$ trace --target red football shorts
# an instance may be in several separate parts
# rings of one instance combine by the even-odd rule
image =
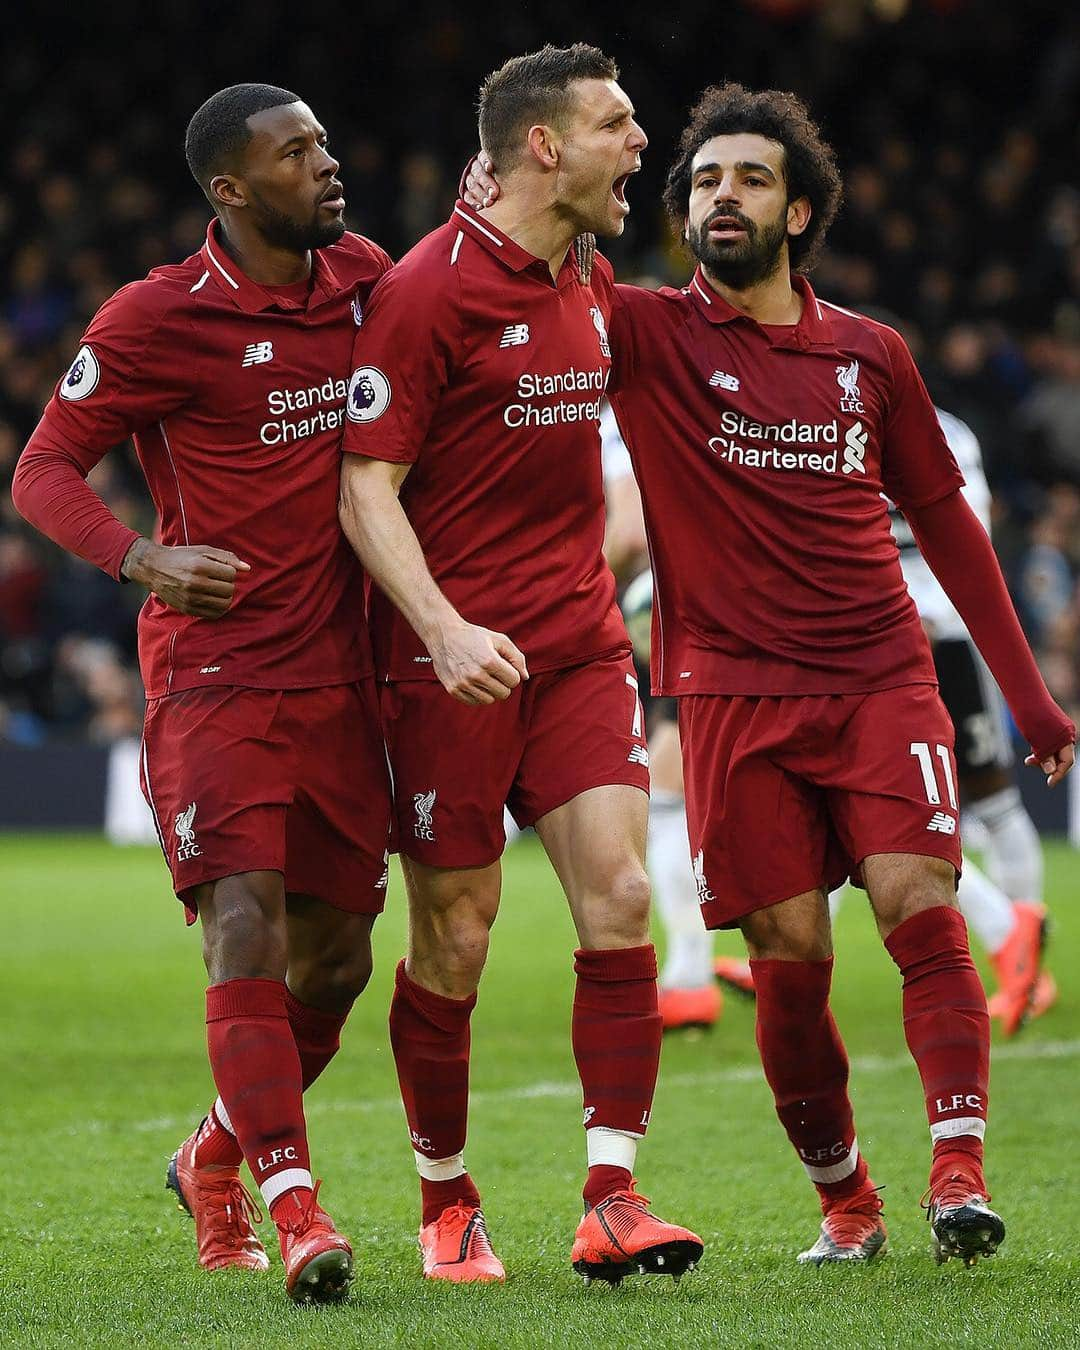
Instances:
[[[389,780],[373,679],[358,683],[285,691],[232,687],[197,688],[149,701],[146,712],[141,763],[142,790],[152,810],[175,890],[187,907],[189,923],[196,917],[190,888],[222,877],[257,870],[281,871],[287,891],[312,895],[344,911],[378,914],[385,900],[389,827]]]
[[[910,685],[867,694],[800,697],[684,696],[678,700],[690,848],[705,924],[710,928],[734,926],[742,916],[819,887],[833,888],[849,877],[861,885],[859,867],[866,856],[879,853],[910,853],[943,858],[960,871],[961,861],[953,726],[934,686]]]
[[[648,758],[636,678],[630,656],[617,655],[531,677],[503,702],[474,708],[456,701],[435,680],[397,682],[384,687],[382,703],[384,726],[393,777],[399,851],[422,863],[447,868],[486,866],[498,859],[504,849],[503,805],[523,828],[590,788],[623,784],[649,791]]]

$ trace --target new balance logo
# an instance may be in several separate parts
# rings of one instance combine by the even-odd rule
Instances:
[[[944,812],[938,811],[933,816],[926,827],[927,831],[934,832],[939,832],[950,836],[955,834],[957,827],[955,819]]]
[[[642,746],[636,745],[631,748],[628,757],[628,762],[639,764],[645,767],[649,766],[650,759],[648,749]]]
[[[414,835],[419,839],[434,843],[435,837],[433,826],[432,813],[436,797],[436,790],[432,788],[429,792],[414,794],[413,800],[417,818],[414,827]]]
[[[185,810],[176,815],[174,827],[179,844],[177,851],[177,861],[185,861],[193,857],[200,856],[201,850],[196,840],[193,824],[197,809],[197,804],[193,801]]]
[[[246,368],[258,364],[270,362],[273,358],[273,347],[270,341],[249,344],[245,349],[242,368]]]
[[[530,332],[528,324],[523,323],[508,325],[504,330],[499,345],[500,349],[527,344],[530,340]]]
[[[588,1127],[594,1114],[596,1109],[595,1106],[589,1106],[584,1108],[583,1123],[584,1127]]]
[[[709,385],[714,388],[719,387],[731,392],[737,392],[740,388],[740,382],[739,378],[720,370],[715,370],[709,380]]]

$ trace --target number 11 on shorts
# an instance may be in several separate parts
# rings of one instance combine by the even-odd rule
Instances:
[[[928,804],[941,805],[941,799],[931,747],[927,742],[912,742],[909,753],[918,760]],[[950,805],[955,812],[958,808],[958,802],[948,747],[938,743],[933,747],[941,763],[943,776]]]

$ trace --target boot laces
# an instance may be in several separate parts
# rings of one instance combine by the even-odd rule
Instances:
[[[959,1171],[949,1175],[927,1188],[920,1201],[920,1206],[925,1210],[928,1220],[932,1218],[935,1211],[962,1206],[973,1201],[981,1203],[988,1201],[990,1197],[971,1175]]]
[[[213,1227],[223,1230],[231,1230],[245,1238],[264,1217],[253,1198],[239,1178],[233,1176],[222,1190],[219,1203],[209,1210],[208,1217]]]
[[[839,1245],[853,1245],[862,1242],[876,1226],[878,1218],[884,1207],[880,1192],[884,1187],[874,1187],[835,1201],[825,1216],[824,1223],[829,1234]]]
[[[468,1256],[476,1256],[482,1254],[494,1254],[483,1213],[476,1205],[462,1201],[458,1201],[444,1210],[440,1216],[439,1222],[459,1226],[464,1230],[471,1222],[472,1226],[469,1236]]]
[[[283,1229],[293,1236],[300,1236],[317,1220],[321,1212],[318,1205],[317,1200],[322,1181],[318,1178],[299,1212],[290,1218],[282,1225]]]

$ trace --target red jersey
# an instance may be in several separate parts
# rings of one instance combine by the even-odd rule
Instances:
[[[75,362],[59,384],[19,464],[15,489],[20,510],[53,537],[116,576],[135,533],[105,515],[78,540],[73,518],[89,510],[80,498],[64,514],[35,490],[35,477],[60,461],[85,475],[109,449],[131,434],[160,518],[160,541],[167,545],[201,544],[230,549],[252,568],[238,575],[232,608],[218,620],[184,616],[150,594],[139,616],[139,646],[143,680],[149,698],[207,684],[290,689],[350,682],[373,669],[364,622],[363,573],[338,524],[339,447],[352,342],[368,293],[392,262],[381,248],[354,234],[313,253],[312,286],[265,289],[246,277],[224,251],[215,219],[202,249],[179,265],[161,267],[116,293],[93,318]]]
[[[412,466],[400,497],[436,582],[467,621],[507,633],[524,653],[531,673],[573,665],[629,646],[615,599],[615,583],[602,555],[604,512],[598,423],[610,366],[607,326],[613,299],[612,270],[601,261],[589,287],[580,282],[572,250],[554,283],[548,266],[459,202],[447,224],[428,235],[378,284],[356,338],[344,451]],[[378,672],[389,679],[435,678],[426,648],[394,606],[377,589],[372,595],[371,620]]]
[[[892,328],[818,300],[804,279],[795,278],[805,306],[796,326],[765,327],[737,311],[710,287],[699,270],[688,288],[655,292],[619,285],[611,324],[615,360],[612,400],[641,488],[654,577],[652,677],[656,694],[799,695],[866,692],[912,683],[935,683],[934,670],[920,621],[904,584],[883,494],[909,508],[923,507],[954,492],[963,482],[907,346]]]

